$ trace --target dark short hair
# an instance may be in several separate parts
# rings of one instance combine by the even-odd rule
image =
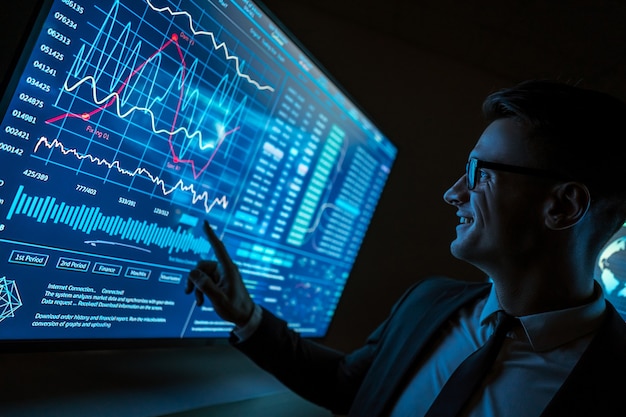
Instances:
[[[589,183],[588,187],[605,189],[609,192],[619,192],[622,188],[626,194],[626,182],[624,178],[626,159],[622,151],[626,146],[626,104],[615,97],[608,94],[558,82],[543,81],[526,81],[515,86],[495,92],[488,96],[483,103],[483,112],[488,122],[501,118],[511,117],[517,120],[529,129],[529,140],[539,164],[546,164],[541,168],[549,168],[574,179]]]
[[[549,169],[586,184],[590,191],[592,202],[610,201],[609,207],[603,204],[613,217],[618,216],[617,224],[626,217],[626,156],[622,151],[626,146],[626,103],[612,95],[560,82],[545,80],[532,80],[492,93],[483,101],[483,112],[488,122],[502,118],[514,118],[528,129],[529,147],[540,168]]]

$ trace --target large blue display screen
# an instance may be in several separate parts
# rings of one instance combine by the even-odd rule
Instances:
[[[202,258],[213,257],[201,227],[204,219],[208,219],[229,250],[255,300],[281,317],[305,336],[325,335],[396,156],[396,148],[262,7],[248,0],[47,0],[3,100],[0,133],[0,340],[202,338],[225,337],[232,326],[220,320],[209,305],[196,308],[194,297],[183,294],[187,272]]]

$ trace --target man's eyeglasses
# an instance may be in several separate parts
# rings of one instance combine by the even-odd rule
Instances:
[[[548,170],[523,167],[493,162],[483,161],[476,158],[470,158],[466,165],[466,185],[469,190],[473,190],[476,186],[479,175],[479,169],[484,168],[520,174],[535,176],[545,178],[561,179],[564,180],[565,178],[557,173]]]

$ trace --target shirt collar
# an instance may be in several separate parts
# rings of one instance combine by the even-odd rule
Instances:
[[[534,351],[543,351],[555,348],[563,344],[593,332],[600,326],[606,307],[603,291],[599,284],[594,281],[594,295],[592,300],[586,304],[571,308],[518,317]],[[492,315],[503,309],[498,300],[494,285],[491,289],[481,314],[480,319],[481,326],[492,319]]]

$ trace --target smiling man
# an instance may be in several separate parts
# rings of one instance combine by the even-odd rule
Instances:
[[[232,344],[305,398],[338,413],[353,416],[482,416],[623,416],[626,411],[622,397],[626,390],[626,325],[593,278],[594,265],[603,246],[626,220],[626,184],[620,152],[626,139],[626,105],[611,96],[560,83],[531,80],[488,96],[482,107],[489,124],[470,152],[464,174],[444,194],[445,201],[455,207],[459,220],[450,253],[484,271],[489,279],[484,283],[471,283],[439,277],[422,280],[407,291],[361,348],[349,353],[339,352],[300,337],[286,323],[253,302],[225,248],[208,224],[204,226],[218,260],[200,262],[188,277],[187,292],[195,292],[199,305],[207,295],[222,318],[237,324],[231,338]],[[466,365],[487,350],[496,354],[491,364]],[[477,382],[458,381],[458,375],[481,375]],[[502,344],[488,348],[496,338]]]

